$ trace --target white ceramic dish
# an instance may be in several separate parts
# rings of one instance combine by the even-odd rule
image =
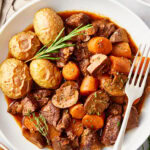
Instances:
[[[136,0],[142,4],[150,7],[150,0]]]
[[[15,34],[21,31],[30,24],[32,23],[33,17],[35,12],[41,8],[48,7],[53,7],[56,11],[75,10],[84,10],[101,14],[110,18],[119,25],[125,28],[129,32],[136,43],[138,44],[142,37],[143,41],[148,41],[150,36],[150,32],[147,26],[143,22],[143,21],[130,11],[126,8],[113,0],[75,0],[76,1],[70,0],[36,0],[26,6],[15,14],[0,30],[0,62],[6,58],[8,51],[8,43],[10,38]],[[20,128],[16,123],[12,116],[7,113],[7,105],[4,96],[0,90],[0,132],[4,137],[10,144],[14,150],[38,150],[38,148],[26,140],[22,135]],[[140,124],[138,128],[134,129],[126,134],[124,145],[122,150],[135,150],[140,147],[140,146],[146,139],[150,133],[150,127],[149,129],[150,121],[149,115],[150,113],[150,101],[146,99],[140,118]],[[103,150],[110,150],[113,148],[109,147]]]

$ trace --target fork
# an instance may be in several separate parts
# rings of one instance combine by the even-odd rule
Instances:
[[[133,103],[136,99],[141,97],[143,93],[145,86],[149,71],[150,67],[150,60],[148,63],[147,69],[143,78],[143,81],[142,79],[142,75],[143,77],[144,70],[147,60],[148,55],[149,53],[150,47],[147,47],[145,44],[144,46],[140,45],[139,48],[139,49],[134,59],[130,72],[128,76],[128,80],[125,87],[125,92],[128,98],[128,102],[127,107],[123,121],[120,131],[114,146],[113,150],[121,150],[122,145],[126,129],[126,128],[128,121],[130,113]],[[133,73],[135,63],[138,55],[139,55],[140,49],[142,49],[143,46],[143,50],[141,56],[134,74],[133,79],[131,78]],[[142,67],[140,71],[139,70],[143,55],[145,51],[146,48],[147,50],[144,62]],[[139,73],[139,76],[136,75]]]

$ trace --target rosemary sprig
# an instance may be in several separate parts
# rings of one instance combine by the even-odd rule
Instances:
[[[59,51],[59,49],[69,47],[75,46],[75,44],[69,44],[64,42],[71,40],[71,38],[76,36],[79,35],[84,34],[80,32],[83,31],[84,31],[92,27],[92,24],[87,24],[89,25],[86,25],[82,27],[80,26],[76,28],[71,32],[67,35],[63,37],[61,37],[62,33],[64,32],[65,28],[62,29],[56,38],[53,42],[51,40],[48,44],[47,44],[42,47],[36,54],[34,57],[26,61],[27,62],[28,62],[35,59],[42,59],[57,60],[60,58],[58,57],[51,57],[50,54],[53,53],[58,53]],[[48,48],[48,45],[52,42],[52,43]]]
[[[38,118],[35,114],[35,113],[30,114],[32,113],[30,113],[29,117],[30,119],[34,124],[37,129],[46,139],[48,145],[50,145],[50,143],[48,137],[48,127],[45,117],[41,114],[39,114]],[[31,117],[32,114],[32,119]]]

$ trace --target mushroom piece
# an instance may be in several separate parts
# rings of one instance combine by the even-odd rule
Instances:
[[[91,75],[96,76],[104,73],[108,70],[110,62],[107,56],[102,54],[96,54],[92,56],[90,60],[90,64],[91,63],[87,68],[87,70]]]

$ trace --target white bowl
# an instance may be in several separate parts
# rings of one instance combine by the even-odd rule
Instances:
[[[136,0],[142,4],[150,7],[150,0]]]
[[[141,40],[146,41],[150,38],[150,33],[148,28],[141,19],[125,7],[113,0],[74,0],[76,1],[70,0],[36,0],[23,8],[14,15],[0,30],[0,62],[6,58],[8,51],[8,43],[11,37],[15,34],[21,31],[30,24],[32,23],[33,17],[35,12],[41,8],[48,7],[53,7],[56,11],[75,10],[84,10],[100,14],[106,16],[110,18],[119,25],[125,28],[130,34],[136,43],[137,45]],[[11,145],[13,149],[18,150],[38,150],[38,148],[31,143],[26,140],[22,135],[21,130],[11,115],[7,113],[7,105],[4,96],[0,90],[0,101],[1,99],[0,108],[0,130],[3,135]],[[147,98],[141,113],[139,127],[132,130],[126,134],[125,139],[124,145],[122,150],[135,150],[140,147],[140,146],[146,139],[150,133],[150,127],[149,129],[150,121],[150,116],[149,118],[150,110],[150,102]],[[107,147],[103,150],[111,150],[113,147]]]

